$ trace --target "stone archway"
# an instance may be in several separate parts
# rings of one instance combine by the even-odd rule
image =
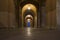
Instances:
[[[19,4],[19,10],[18,11],[19,11],[18,20],[20,21],[18,22],[19,27],[22,27],[23,24],[23,22],[22,22],[22,9],[24,7],[24,5],[26,5],[26,4],[31,4],[34,5],[37,8],[37,12],[36,13],[37,13],[37,15],[40,15],[38,14],[40,11],[39,11],[39,3],[37,1],[22,1],[22,2],[20,2],[20,4]],[[36,24],[36,28],[38,25],[37,25],[38,24],[38,18],[36,22],[37,22],[37,24]],[[39,17],[37,16],[37,18]],[[34,14],[34,11],[33,11]],[[22,4],[22,5],[21,5]],[[25,10],[26,11],[26,10]],[[38,11],[39,11],[39,12]],[[40,25],[40,24],[39,24]]]
[[[34,19],[35,15],[34,13],[31,9],[30,11],[28,10],[27,10],[24,12],[23,19],[31,19],[32,23],[33,22],[31,27],[34,27],[34,21],[35,17]],[[29,15],[31,16],[28,16]]]
[[[26,16],[24,20],[25,24],[24,22],[25,26],[26,27],[34,27],[34,17],[30,14],[26,15]]]
[[[27,4],[23,6],[22,11],[22,27],[24,27],[24,17],[23,17],[25,13],[24,13],[26,10],[31,11],[32,10],[33,11],[35,15],[34,16],[34,27],[37,27],[37,7],[36,9],[35,5],[31,4]],[[29,13],[30,12],[26,13],[29,14]]]

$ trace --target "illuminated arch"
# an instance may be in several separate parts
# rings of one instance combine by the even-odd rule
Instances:
[[[37,9],[36,9],[35,5],[31,4],[27,4],[23,6],[25,7],[22,8],[22,16],[26,10],[31,10],[36,14]]]
[[[25,19],[29,17],[33,19],[33,16],[31,15],[27,15],[25,18]]]
[[[34,27],[37,27],[37,9],[35,5],[31,4],[27,4],[23,6],[22,11],[22,28],[24,24],[24,16],[23,16],[26,10],[32,11],[31,10],[34,12],[35,15],[34,18]]]

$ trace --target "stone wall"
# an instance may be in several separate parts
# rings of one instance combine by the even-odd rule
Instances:
[[[47,24],[46,22],[47,28],[50,28],[55,29],[56,27],[56,22],[57,24],[56,20],[57,20],[56,16],[57,18],[56,13],[56,0],[47,0],[46,3],[46,12],[47,16],[46,14]]]
[[[0,0],[0,23],[1,27],[14,27],[15,25],[15,10],[14,1],[12,0]]]
[[[0,0],[0,27],[8,27],[8,0]]]
[[[10,27],[15,27],[16,23],[15,25],[16,21],[15,16],[15,8],[14,1],[12,0],[7,1],[9,2],[8,6],[8,10],[9,18],[9,22],[10,26],[9,24]],[[18,14],[18,13],[17,12],[17,14]]]
[[[57,3],[56,7],[57,9],[57,21],[58,29],[60,29],[60,0],[58,0]]]

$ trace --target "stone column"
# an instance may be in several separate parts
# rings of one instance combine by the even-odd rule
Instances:
[[[47,17],[46,15],[47,21],[47,28],[51,29],[55,27],[52,27],[56,25],[56,0],[47,0],[46,3],[46,7],[47,11],[46,9],[47,13]]]
[[[16,26],[15,22],[16,24],[15,16],[15,8],[14,1],[13,0],[9,0],[8,3],[8,14],[9,18],[8,19],[9,23],[9,27],[16,27]]]
[[[41,12],[40,14],[41,10],[39,5],[39,8],[37,12],[38,12],[37,15],[38,15],[37,18],[38,16],[37,21],[37,26],[39,29],[40,25],[40,16]]]
[[[48,29],[50,25],[50,13],[49,12],[50,0],[46,0],[46,13],[47,11],[46,16],[46,20],[47,22],[46,25]]]
[[[6,27],[7,29],[8,25],[8,0],[0,0],[0,27]]]
[[[52,16],[52,29],[55,29],[56,27],[57,21],[56,10],[56,0],[52,0],[52,5],[51,3],[52,7],[52,12],[51,10],[52,14],[51,12]]]
[[[20,6],[19,11],[19,27],[22,27],[22,11]]]

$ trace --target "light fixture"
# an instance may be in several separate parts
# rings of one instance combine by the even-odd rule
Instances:
[[[32,8],[28,7],[28,11],[29,10]]]

